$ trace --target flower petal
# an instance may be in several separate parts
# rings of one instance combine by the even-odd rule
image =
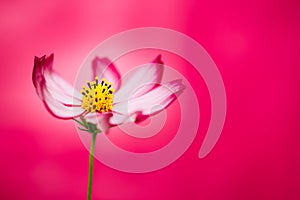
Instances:
[[[130,100],[128,105],[129,113],[133,113],[141,111],[141,114],[146,115],[154,114],[155,113],[160,111],[165,108],[176,99],[179,94],[182,93],[185,87],[181,82],[181,80],[175,80],[170,82],[162,84],[162,85],[157,87],[146,94],[137,98]],[[160,105],[156,107],[155,108],[156,105]]]
[[[92,62],[93,77],[91,78],[94,79],[97,75],[101,81],[101,78],[104,78],[108,80],[106,81],[112,82],[114,87],[115,91],[119,89],[121,82],[121,77],[118,71],[112,62],[107,58],[103,58],[95,57]]]
[[[181,82],[181,80],[173,80],[175,81],[168,82],[156,87],[148,93],[138,97],[129,99],[128,103],[124,101],[113,106],[113,110],[118,114],[114,114],[110,120],[110,123],[115,124],[119,124],[127,122],[129,120],[137,122],[141,121],[145,119],[150,115],[155,114],[161,111],[171,104],[183,91],[185,87]]]
[[[46,70],[44,74],[45,81],[47,89],[53,97],[54,98],[64,104],[69,105],[81,105],[81,99],[82,95],[76,90],[66,81],[53,71],[50,71]]]
[[[85,112],[85,110],[79,106],[71,106],[65,105],[56,100],[45,87],[42,88],[42,92],[43,100],[44,104],[49,112],[56,117],[62,119],[71,119],[77,117],[81,115]]]
[[[161,55],[159,55],[153,62],[142,66],[135,69],[132,73],[128,73],[125,77],[122,78],[122,84],[123,84],[119,91],[116,92],[114,97],[114,101],[117,102],[125,101],[127,100],[129,95],[135,92],[133,97],[137,97],[142,95],[146,93],[155,87],[152,83],[160,83],[162,78],[163,72],[163,63],[161,60]],[[141,88],[141,86],[145,86],[140,89],[137,91],[138,88]]]
[[[80,107],[80,101],[78,98],[79,95],[78,92],[74,91],[73,87],[52,70],[53,61],[54,57],[52,53],[49,57],[44,56],[40,58],[35,57],[33,73],[32,79],[38,95],[43,101],[48,111],[56,117],[65,119],[69,119],[79,115],[85,111]],[[77,97],[73,97],[74,93]]]
[[[129,114],[121,114],[117,112],[113,112],[113,114],[109,120],[109,123],[112,125],[119,125],[130,121],[130,118]]]

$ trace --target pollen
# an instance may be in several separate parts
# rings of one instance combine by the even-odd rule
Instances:
[[[97,76],[94,81],[87,81],[87,87],[83,86],[81,91],[80,91],[83,96],[82,97],[82,102],[81,107],[87,111],[90,112],[110,112],[112,109],[113,99],[113,95],[114,91],[113,84],[107,81],[106,79],[102,78],[100,83]]]

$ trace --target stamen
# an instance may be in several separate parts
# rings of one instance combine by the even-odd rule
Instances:
[[[84,90],[79,91],[81,92],[81,94],[85,96],[86,95],[84,91]]]
[[[91,86],[90,82],[88,81],[87,80],[87,84],[90,89],[92,89]]]
[[[104,77],[101,81],[101,84],[99,84],[98,76],[97,78],[96,76],[94,81],[87,81],[87,85],[88,87],[83,86],[81,91],[80,91],[83,96],[82,97],[82,102],[81,107],[85,109],[88,112],[108,112],[112,110],[113,98],[113,94],[114,90],[112,86],[112,83],[108,82]]]

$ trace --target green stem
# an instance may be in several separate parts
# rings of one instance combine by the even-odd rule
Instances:
[[[97,133],[92,133],[92,139],[90,147],[89,162],[89,169],[88,186],[88,190],[87,199],[90,200],[91,200],[92,184],[93,168],[93,160],[95,143],[96,139]]]

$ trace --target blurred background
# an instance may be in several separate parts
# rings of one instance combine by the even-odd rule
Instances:
[[[162,27],[179,31],[191,37],[203,46],[215,61],[223,78],[227,94],[228,106],[226,122],[219,141],[211,153],[203,159],[198,159],[198,152],[207,128],[210,113],[208,95],[200,75],[198,85],[195,76],[188,77],[201,103],[201,120],[198,134],[192,145],[182,157],[169,166],[161,170],[144,174],[132,174],[116,171],[95,160],[93,195],[95,199],[267,199],[300,199],[300,129],[299,116],[300,62],[299,58],[300,46],[299,36],[300,32],[300,5],[298,1],[271,0],[242,2],[229,0],[225,2],[219,0],[205,1],[154,0],[148,1],[75,1],[47,1],[1,0],[0,5],[0,18],[1,92],[0,107],[2,112],[1,119],[0,159],[0,199],[85,199],[87,190],[88,152],[80,140],[73,122],[56,119],[48,113],[35,92],[31,78],[34,56],[55,54],[54,68],[70,82],[74,82],[79,67],[89,52],[102,41],[115,34],[133,28],[149,26]],[[192,66],[182,62],[185,71],[193,72]],[[120,146],[124,145],[123,141],[118,141]]]

